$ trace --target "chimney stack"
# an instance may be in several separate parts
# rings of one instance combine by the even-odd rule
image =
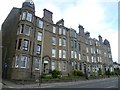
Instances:
[[[79,30],[79,34],[84,34],[84,29],[82,25],[80,25],[78,26]]]
[[[53,13],[50,11],[46,9],[44,9],[44,14],[43,19],[48,22],[53,23],[52,16]]]

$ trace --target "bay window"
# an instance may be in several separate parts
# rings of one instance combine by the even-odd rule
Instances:
[[[21,68],[26,68],[27,60],[27,56],[21,56]]]
[[[23,50],[28,51],[29,40],[24,39],[23,44]]]

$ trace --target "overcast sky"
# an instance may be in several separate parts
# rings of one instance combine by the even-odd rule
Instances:
[[[80,24],[85,28],[85,32],[88,31],[90,32],[90,37],[98,39],[98,35],[100,35],[103,37],[103,41],[105,39],[109,40],[111,47],[112,52],[113,60],[114,61],[118,62],[118,1],[120,0],[33,0],[33,1],[35,5],[36,16],[43,18],[43,9],[45,8],[53,12],[53,19],[54,23],[63,18],[65,23],[65,26],[69,28],[74,28],[78,33],[78,25]],[[0,4],[0,27],[3,22],[13,7],[17,7],[20,8],[22,7],[22,3],[26,0],[2,0],[2,2]]]

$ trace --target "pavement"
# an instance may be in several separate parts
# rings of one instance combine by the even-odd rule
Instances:
[[[42,83],[39,87],[39,83],[31,84],[19,85],[12,82],[11,81],[3,80],[3,83],[0,83],[0,86],[2,86],[2,88],[47,88],[54,87],[58,86],[56,87],[63,86],[69,85],[67,86],[72,85],[83,83],[88,83],[92,82],[106,79],[107,78],[103,78],[101,79],[88,80],[84,80],[83,82],[83,80],[71,82],[62,82],[48,83]],[[114,78],[116,77],[112,77],[110,78]]]

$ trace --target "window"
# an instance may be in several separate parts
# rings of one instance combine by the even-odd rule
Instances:
[[[100,58],[98,56],[97,59],[98,57],[98,62],[100,62]]]
[[[99,58],[100,62],[102,62],[102,58],[100,56]]]
[[[86,51],[88,54],[89,50],[88,52],[88,47],[86,47]]]
[[[74,35],[76,39],[76,32],[74,32]]]
[[[55,61],[52,61],[52,70],[55,70]]]
[[[81,55],[79,53],[79,60],[81,60]]]
[[[18,50],[20,50],[21,46],[22,39],[19,39],[18,46]]]
[[[62,50],[59,50],[59,58],[62,58]]]
[[[105,58],[107,56],[105,52],[104,53]]]
[[[90,40],[90,45],[92,45],[92,40]]]
[[[74,48],[78,47],[77,46],[77,43],[75,39],[74,41]]]
[[[93,53],[93,49],[91,47],[91,53]]]
[[[93,57],[92,55],[91,60],[92,58],[92,62],[94,62]]]
[[[66,62],[63,62],[63,71],[66,71]]]
[[[54,49],[52,49],[52,57],[56,57],[56,50]]]
[[[29,35],[28,36],[30,35],[31,27],[28,25],[26,25],[25,30],[25,35]]]
[[[20,57],[16,56],[15,61],[15,67],[18,68],[19,62],[19,58]]]
[[[74,70],[74,62],[72,62],[72,70]]]
[[[43,21],[39,20],[38,19],[38,24],[39,28],[43,28]]]
[[[53,33],[56,33],[56,28],[57,27],[53,26]]]
[[[96,57],[92,57],[94,58],[94,62],[96,62]]]
[[[22,20],[25,20],[26,18],[26,12],[23,12],[22,15]]]
[[[27,18],[25,19],[31,22],[32,20],[32,14],[31,13],[27,13]]]
[[[77,63],[75,61],[75,68],[77,71]]]
[[[89,57],[87,55],[87,62],[89,62]]]
[[[59,38],[59,46],[63,45],[62,44],[62,40],[63,39]]]
[[[66,58],[66,52],[67,51],[63,50],[63,58]]]
[[[66,31],[67,30],[63,29],[63,35],[66,35]]]
[[[41,50],[41,45],[37,45],[37,48],[36,53],[39,54],[40,54]]]
[[[62,28],[59,28],[59,34],[62,34]]]
[[[52,37],[52,45],[56,45],[56,38],[54,37]]]
[[[27,50],[26,51],[28,50],[28,46],[29,42],[28,40],[24,39],[23,46],[23,50]]]
[[[63,43],[63,46],[66,46],[66,39],[63,38],[62,42],[63,41],[62,45]]]
[[[99,51],[97,48],[97,53],[98,55]]]
[[[61,63],[60,60],[58,65],[60,65],[58,67],[60,72],[61,70]]]
[[[74,51],[71,51],[71,58],[74,58]]]
[[[24,24],[21,24],[20,27],[20,34],[22,34],[24,29]]]
[[[35,61],[35,70],[39,70],[40,59],[38,57]]]
[[[77,52],[75,50],[74,54],[75,52],[75,58],[77,58]]]
[[[78,44],[78,49],[80,52],[80,44]]]
[[[40,32],[38,32],[37,39],[38,41],[42,41],[42,33]]]
[[[25,56],[21,56],[21,68],[26,68],[27,61],[27,57]]]

